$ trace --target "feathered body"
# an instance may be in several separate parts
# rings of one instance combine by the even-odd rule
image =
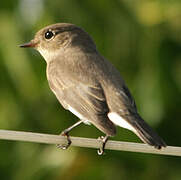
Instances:
[[[33,41],[36,45],[35,47],[43,56],[47,63],[47,78],[51,89],[54,93],[59,101],[65,109],[69,110],[86,123],[91,123],[108,136],[114,136],[116,133],[116,125],[126,128],[134,132],[142,141],[159,149],[166,146],[164,142],[147,124],[139,115],[133,98],[120,74],[112,64],[99,54],[93,41],[89,35],[82,29],[72,24],[59,23],[44,28],[37,33]],[[50,40],[45,39],[44,34],[50,31],[54,33],[54,37]]]

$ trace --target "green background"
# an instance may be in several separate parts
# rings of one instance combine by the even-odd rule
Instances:
[[[2,0],[0,7],[0,128],[2,129],[57,134],[75,122],[77,118],[69,112],[64,110],[48,87],[46,76],[46,65],[39,53],[32,49],[21,49],[17,46],[32,39],[36,31],[47,25],[59,22],[68,22],[80,26],[90,34],[96,42],[98,50],[117,67],[135,98],[140,114],[163,138],[168,145],[181,146],[181,122],[180,118],[181,106],[181,0],[166,1],[162,0],[135,1],[129,0],[36,0]],[[0,180],[55,180],[64,179],[68,180],[91,179],[122,179],[155,180],[162,179],[181,180],[181,159],[176,157],[106,150],[106,156],[98,156],[95,149],[72,147],[66,151],[60,150],[53,145],[46,145],[33,143],[17,142],[0,140]],[[72,131],[71,135],[96,138],[103,134],[92,126],[82,125]],[[118,128],[117,136],[112,139],[135,142],[140,142],[136,135],[122,128]]]

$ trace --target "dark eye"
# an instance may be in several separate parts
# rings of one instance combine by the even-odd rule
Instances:
[[[51,39],[54,35],[54,33],[53,32],[49,30],[49,32],[48,30],[45,34],[45,38],[47,39]]]

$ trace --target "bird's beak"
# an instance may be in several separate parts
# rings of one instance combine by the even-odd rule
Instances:
[[[31,48],[35,47],[38,43],[33,41],[33,40],[29,42],[18,46],[22,48],[27,48],[31,47]]]

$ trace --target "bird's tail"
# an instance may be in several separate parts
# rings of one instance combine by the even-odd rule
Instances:
[[[134,121],[133,119],[130,121],[135,123],[132,124],[135,130],[136,131],[134,131],[137,136],[144,142],[155,147],[157,149],[161,149],[162,147],[166,147],[166,144],[162,139],[148,124],[138,115],[134,116],[132,116],[128,118],[136,118]]]

